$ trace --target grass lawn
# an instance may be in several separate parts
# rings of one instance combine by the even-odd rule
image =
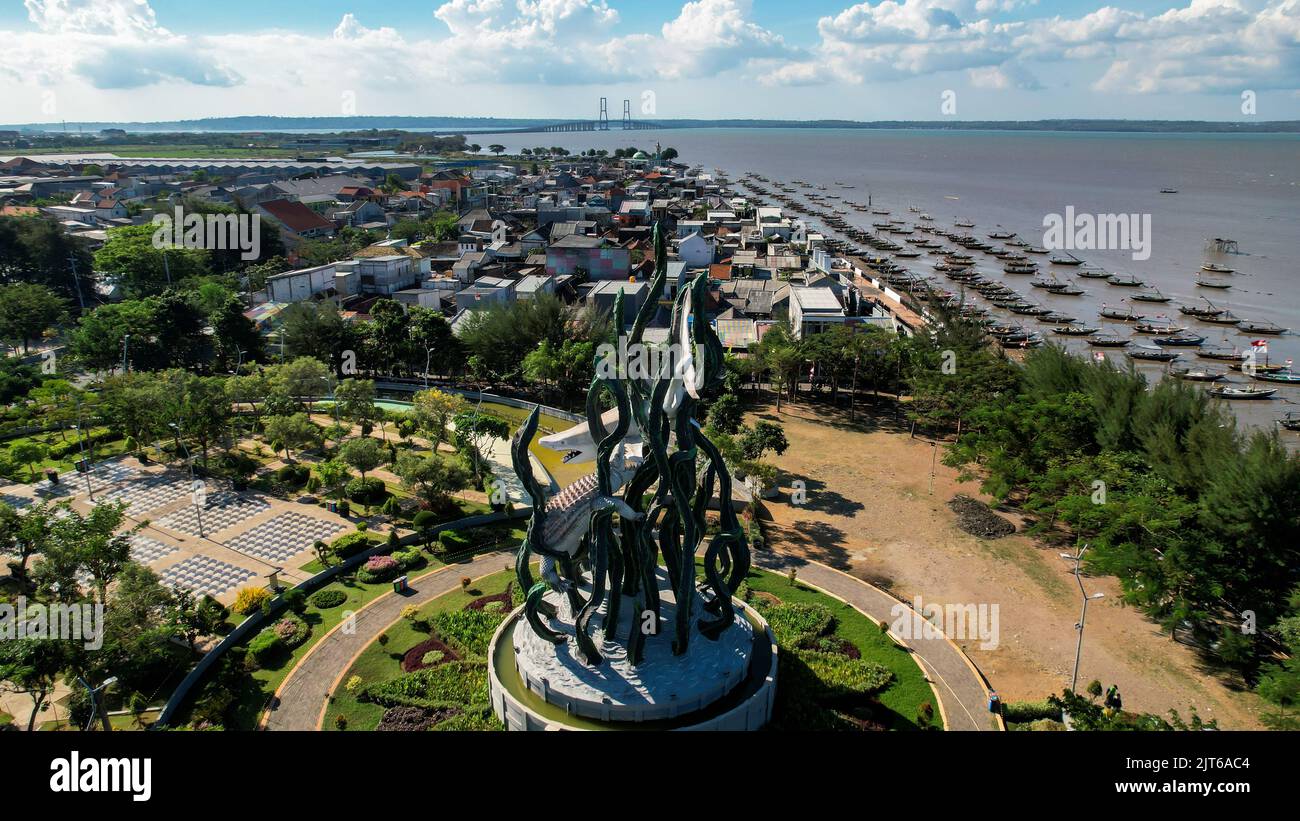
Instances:
[[[72,444],[72,449],[61,459],[48,458],[33,464],[37,472],[37,481],[43,480],[45,470],[54,470],[61,473],[75,469],[75,462],[81,458],[80,449],[76,448],[76,433],[70,430],[66,441]],[[64,441],[57,432],[48,432],[12,439],[0,445],[0,452],[7,456],[18,443],[37,443],[49,447]],[[111,441],[96,443],[93,449],[94,458],[96,462],[118,457],[126,453],[125,437]],[[10,478],[19,483],[32,483],[32,476],[28,465],[15,463],[12,468]],[[103,435],[108,429],[101,427],[87,430],[87,436]],[[91,454],[91,449],[87,448],[87,455]]]
[[[919,706],[928,701],[934,708],[935,721],[938,721],[937,699],[922,671],[910,653],[881,632],[877,624],[849,605],[797,582],[792,586],[787,577],[762,570],[751,570],[745,581],[751,589],[775,595],[783,603],[819,604],[829,608],[835,617],[836,624],[832,635],[852,642],[860,650],[862,659],[882,665],[894,673],[894,680],[879,696],[880,703],[895,714],[891,729],[917,729],[916,718]]]
[[[429,633],[415,628],[411,620],[402,619],[386,631],[388,638],[386,645],[375,641],[365,649],[341,679],[338,690],[333,694],[325,715],[324,728],[330,730],[336,729],[337,716],[346,717],[348,730],[372,730],[377,727],[386,709],[379,704],[358,702],[346,689],[346,683],[354,676],[360,676],[363,683],[375,683],[402,675],[401,658],[406,651],[429,637]],[[514,580],[514,574],[503,570],[477,581],[468,591],[458,588],[437,598],[420,608],[420,618],[427,618],[437,613],[462,609],[474,599],[503,592],[510,581]]]

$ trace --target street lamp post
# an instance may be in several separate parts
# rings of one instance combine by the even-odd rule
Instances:
[[[202,519],[202,503],[201,494],[198,489],[194,469],[193,458],[187,447],[180,438],[180,429],[176,423],[169,423],[169,427],[177,433],[177,442],[184,451],[191,479],[191,493],[195,508],[198,528],[200,538],[206,538]]]
[[[122,352],[123,369],[124,373],[129,373],[129,344],[130,334],[124,334],[123,341],[123,354]]]
[[[108,732],[112,731],[109,715],[102,705],[102,693],[117,682],[117,677],[111,677],[105,680],[98,688],[94,688],[82,677],[76,678],[87,691],[90,697],[92,709],[91,716],[84,730],[89,731],[96,718],[100,718],[103,731]]]
[[[426,350],[426,365],[424,371],[424,387],[427,391],[429,388],[429,372],[431,361],[431,355],[434,348],[432,346]]]
[[[1074,566],[1073,573],[1079,588],[1082,600],[1082,606],[1080,618],[1076,626],[1077,633],[1076,652],[1070,688],[1072,692],[1076,690],[1087,609],[1090,601],[1103,598],[1105,594],[1100,592],[1089,595],[1084,588],[1081,571],[1082,564],[1081,560],[1089,545],[1084,544],[1077,550],[1076,554],[1061,553],[1060,555],[1063,559],[1073,562]]]

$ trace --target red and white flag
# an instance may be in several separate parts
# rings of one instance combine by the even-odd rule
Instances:
[[[1104,352],[1098,351],[1094,351],[1093,356],[1094,360],[1098,362],[1105,362],[1107,358]]]
[[[1260,340],[1252,340],[1250,343],[1252,347],[1259,348],[1266,348],[1268,344],[1267,340],[1258,339]]]

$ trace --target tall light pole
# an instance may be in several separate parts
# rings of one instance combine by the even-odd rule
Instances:
[[[1074,566],[1073,573],[1079,588],[1082,600],[1082,608],[1079,620],[1075,626],[1077,631],[1076,654],[1070,688],[1072,692],[1076,690],[1087,609],[1090,601],[1103,598],[1105,594],[1100,592],[1089,595],[1086,591],[1082,582],[1081,565],[1082,556],[1091,545],[1083,544],[1074,555],[1063,553],[1059,554],[1063,559],[1073,562]]]
[[[169,423],[169,427],[176,432],[177,442],[184,451],[191,479],[191,493],[195,508],[200,538],[205,538],[204,528],[201,515],[202,505],[205,500],[201,498],[204,494],[200,491],[199,486],[195,477],[193,459],[187,447],[180,438],[180,429],[176,423]]]
[[[424,387],[427,391],[429,388],[429,372],[431,361],[431,355],[434,348],[432,346],[426,350],[426,365],[424,371]]]
[[[129,373],[129,344],[130,334],[124,334],[123,341],[123,350],[122,355],[123,369],[124,373]]]
[[[92,687],[83,677],[76,678],[87,691],[91,700],[92,712],[84,731],[89,731],[96,718],[100,718],[103,731],[108,732],[112,730],[109,715],[102,705],[102,693],[117,682],[117,677],[111,677],[107,679],[97,688]]]

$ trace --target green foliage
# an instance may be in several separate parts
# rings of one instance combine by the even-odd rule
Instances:
[[[358,701],[378,704],[386,707],[411,706],[434,709],[488,703],[488,681],[486,664],[480,661],[453,661],[444,664],[424,668],[387,681],[367,685],[358,689],[356,696]]]
[[[1060,722],[1062,715],[1060,707],[1048,701],[1035,701],[1007,702],[1002,705],[1002,715],[1007,723],[1026,723],[1046,719]]]
[[[760,600],[757,607],[761,615],[767,620],[781,647],[811,647],[819,637],[826,635],[834,629],[835,619],[829,608],[819,604],[792,603],[770,604]]]
[[[1015,392],[988,398],[963,414],[968,426],[944,460],[981,479],[986,493],[1018,503],[1035,517],[1034,532],[1061,532],[1089,545],[1088,570],[1118,576],[1127,602],[1136,605],[1170,631],[1182,626],[1217,639],[1211,652],[1251,678],[1268,645],[1242,636],[1236,609],[1252,609],[1266,633],[1287,614],[1288,593],[1300,586],[1300,565],[1293,561],[1293,547],[1300,539],[1300,455],[1289,453],[1274,433],[1240,434],[1230,413],[1203,392],[1174,379],[1164,380],[1148,391],[1137,372],[1091,363],[1051,346],[1028,354]]]
[[[286,651],[286,645],[279,635],[271,628],[266,628],[257,634],[249,643],[247,649],[247,660],[257,667],[264,667],[275,660]]]
[[[344,591],[336,589],[323,589],[313,594],[309,600],[311,605],[322,610],[334,608],[344,603],[347,599],[347,595]]]
[[[486,655],[492,634],[504,618],[504,614],[489,612],[484,609],[448,611],[437,613],[431,621],[433,632],[445,641],[455,650],[463,655],[482,656]]]
[[[340,560],[345,560],[361,553],[376,545],[368,534],[360,532],[352,532],[339,537],[331,543],[329,549],[331,554]]]

